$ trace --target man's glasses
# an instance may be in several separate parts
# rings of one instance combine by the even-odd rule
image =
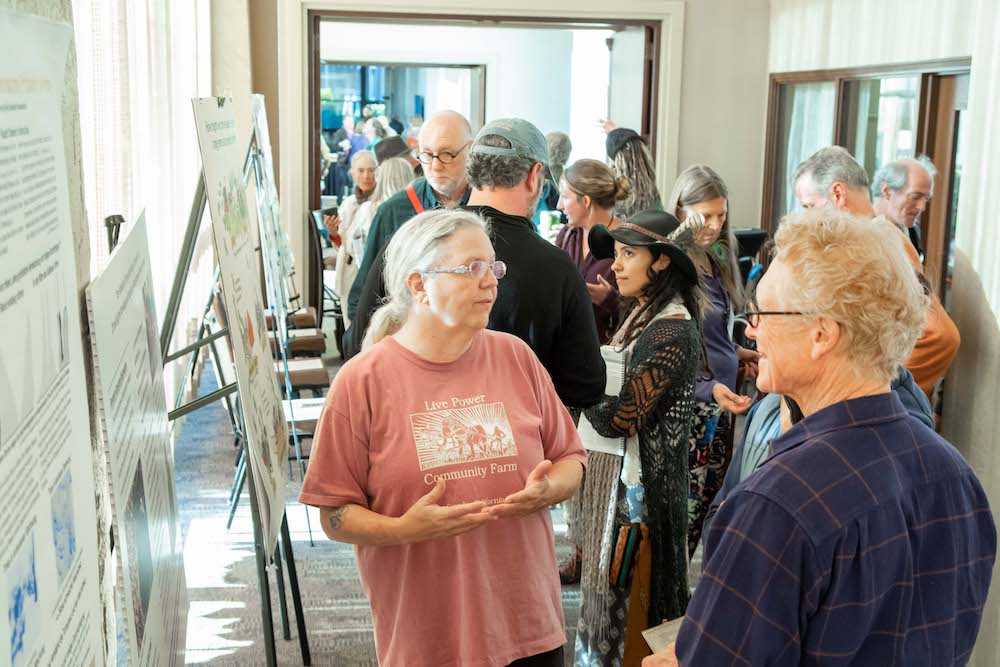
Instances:
[[[441,163],[446,165],[451,163],[471,144],[471,140],[454,152],[450,151],[442,151],[438,153],[434,153],[429,151],[422,151],[417,154],[418,161],[427,166],[431,165],[434,159],[438,159]]]
[[[761,311],[757,303],[755,295],[752,295],[748,302],[746,311],[735,315],[735,319],[746,323],[751,327],[756,328],[759,324],[759,318],[762,316],[783,316],[808,315],[809,313],[798,311]]]
[[[483,260],[476,260],[467,265],[463,265],[451,268],[443,269],[429,269],[421,271],[421,273],[428,274],[447,274],[470,275],[478,279],[483,277],[487,270],[491,271],[497,280],[501,279],[506,275],[507,269],[506,264],[502,261],[496,261],[490,262]]]

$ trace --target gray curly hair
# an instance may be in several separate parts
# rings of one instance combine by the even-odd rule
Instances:
[[[508,156],[500,156],[481,153],[471,153],[468,160],[467,170],[470,184],[477,189],[492,189],[496,188],[507,189],[516,187],[526,179],[535,162],[527,158]],[[498,135],[487,135],[476,140],[480,145],[509,149],[513,145],[506,139]]]

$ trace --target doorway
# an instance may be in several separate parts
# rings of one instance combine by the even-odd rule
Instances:
[[[574,148],[569,161],[586,157],[605,160],[602,119],[609,118],[642,134],[655,152],[660,46],[659,21],[498,18],[489,20],[458,16],[428,16],[312,10],[308,12],[310,65],[309,88],[309,156],[319,156],[319,138],[340,128],[344,113],[386,116],[386,122],[409,131],[411,123],[440,109],[456,109],[468,117],[475,131],[491,118],[515,116],[531,120],[542,132],[559,131],[569,134]],[[311,159],[308,197],[311,208],[318,208],[325,183],[321,182],[321,159]],[[441,73],[419,79],[418,71]]]

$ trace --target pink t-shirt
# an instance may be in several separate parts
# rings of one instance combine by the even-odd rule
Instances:
[[[442,506],[480,500],[495,502],[522,488],[529,473],[543,460],[587,460],[568,411],[561,404],[548,375],[529,347],[515,336],[484,330],[460,358],[448,364],[429,363],[389,337],[347,364],[337,374],[320,419],[300,502],[328,508],[354,503],[386,516],[400,517],[443,476],[447,484]],[[371,603],[379,662],[387,667],[504,666],[517,659],[549,651],[566,643],[551,518],[545,510],[526,517],[501,519],[459,536],[391,547],[358,546],[357,554],[361,580]]]

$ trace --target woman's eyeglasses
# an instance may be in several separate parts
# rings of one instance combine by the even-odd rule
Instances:
[[[502,261],[496,261],[490,262],[483,260],[477,260],[468,264],[446,269],[427,269],[420,272],[426,274],[447,274],[470,275],[478,279],[483,277],[487,270],[491,271],[497,280],[501,279],[506,275],[507,269],[506,264]]]

